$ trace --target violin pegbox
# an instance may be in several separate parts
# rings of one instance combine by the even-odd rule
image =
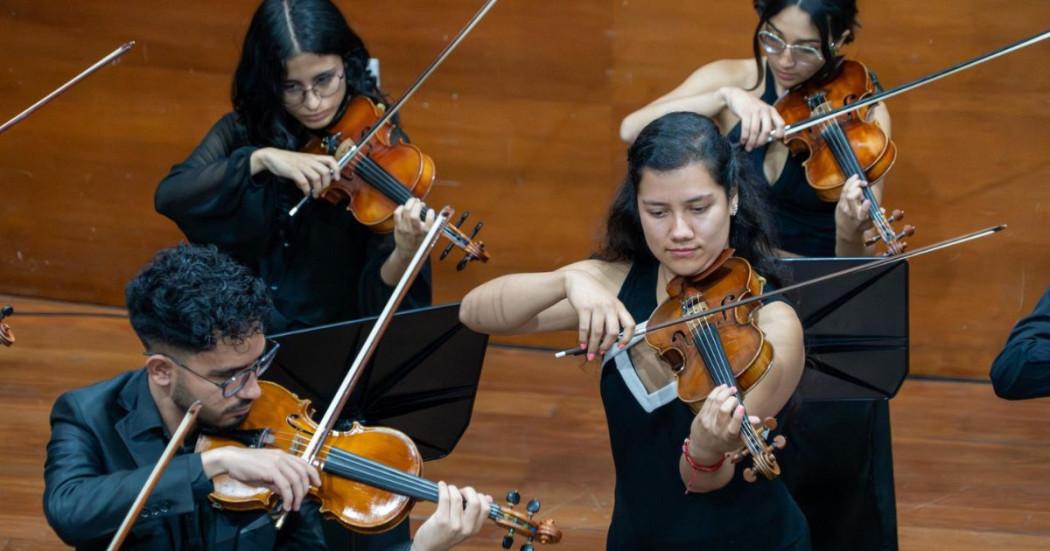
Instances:
[[[744,469],[743,478],[748,482],[754,483],[757,479],[756,471],[771,480],[780,474],[779,465],[774,454],[774,450],[782,450],[786,445],[786,438],[782,435],[778,435],[773,438],[771,443],[767,444],[768,435],[779,426],[775,418],[767,417],[762,423],[762,428],[760,434],[762,439],[763,449],[759,457],[752,457],[752,466]],[[744,446],[729,455],[730,461],[735,464],[740,462],[746,456],[751,455],[746,446]]]
[[[439,256],[439,261],[443,260],[452,252],[453,248],[458,246],[465,251],[465,256],[456,264],[456,271],[462,271],[470,262],[479,260],[483,262],[488,262],[489,256],[482,241],[473,241],[476,236],[484,226],[483,222],[478,222],[468,236],[462,232],[462,225],[470,215],[470,211],[464,211],[455,223],[446,226],[446,233],[451,242],[445,248]]]
[[[526,514],[512,509],[520,503],[520,494],[515,490],[511,490],[506,494],[507,507],[491,506],[499,509],[499,517],[495,523],[509,530],[502,540],[502,548],[511,549],[514,544],[515,534],[523,532],[528,535],[527,541],[520,547],[520,551],[534,551],[533,542],[536,541],[542,544],[554,544],[560,541],[562,534],[555,526],[553,520],[549,519],[538,523],[532,518],[540,509],[540,501],[536,499],[530,500],[526,506]]]

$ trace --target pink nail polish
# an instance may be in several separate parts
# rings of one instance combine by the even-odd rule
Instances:
[[[587,359],[588,361],[592,361],[594,359],[595,355],[594,353],[588,353],[587,355]]]

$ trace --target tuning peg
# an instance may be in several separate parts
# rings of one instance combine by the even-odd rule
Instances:
[[[507,549],[511,549],[514,543],[514,539],[512,535],[508,534],[503,537],[502,542],[502,548]]]
[[[541,505],[539,499],[533,499],[528,502],[526,509],[530,516],[534,514],[540,510]]]
[[[899,239],[912,236],[915,232],[915,227],[911,225],[906,225],[903,229],[896,237],[896,239]]]
[[[510,490],[506,496],[506,500],[512,507],[520,503],[520,493],[516,490]]]
[[[479,233],[483,226],[483,222],[479,221],[475,226],[470,235],[470,239],[473,240],[475,236]]]
[[[469,254],[464,256],[464,258],[459,261],[456,266],[456,271],[462,271],[469,263],[473,259]]]
[[[749,467],[744,469],[743,476],[744,480],[750,483],[754,483],[757,479],[754,468]]]
[[[887,220],[888,223],[892,223],[896,221],[902,220],[904,217],[904,211],[900,209],[896,209],[892,211],[891,216]]]
[[[526,543],[521,546],[520,551],[534,551],[533,545],[530,543]]]
[[[782,435],[778,435],[773,438],[772,446],[777,449],[783,449],[786,445],[786,438]]]
[[[454,243],[449,243],[444,249],[440,255],[439,257],[439,261],[443,260],[450,254],[453,249],[455,245]]]
[[[882,240],[882,235],[878,234],[873,237],[870,238],[865,241],[865,246],[870,246],[875,244]]]
[[[14,312],[14,308],[10,305],[5,305],[0,311],[0,321],[7,317],[12,315]]]
[[[464,211],[460,216],[456,223],[454,225],[458,228],[462,226],[466,219],[470,216],[470,212],[468,211]]]

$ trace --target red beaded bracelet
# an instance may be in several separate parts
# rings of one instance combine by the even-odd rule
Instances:
[[[688,437],[683,441],[682,452],[687,462],[693,470],[704,472],[714,472],[719,470],[725,462],[726,457],[724,453],[721,458],[717,463],[710,465],[702,465],[697,463],[689,454],[688,447],[689,441]]]
[[[724,463],[726,458],[725,453],[718,462],[712,465],[699,465],[689,454],[688,449],[689,439],[687,438],[683,441],[682,452],[685,459],[693,470],[689,480],[686,485],[684,494],[688,495],[691,492],[689,488],[697,471],[704,472],[714,472],[719,470]]]

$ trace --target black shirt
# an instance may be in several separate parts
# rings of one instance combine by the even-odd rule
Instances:
[[[250,155],[259,148],[251,145],[237,115],[230,113],[217,122],[186,161],[174,166],[166,178],[159,183],[155,198],[157,211],[172,219],[192,242],[214,244],[253,270],[270,288],[277,312],[266,326],[270,333],[377,315],[393,291],[380,279],[380,268],[394,248],[393,236],[376,234],[358,222],[344,207],[333,205],[324,200],[310,200],[293,219],[286,214],[303,196],[292,183],[266,172],[250,175]],[[415,308],[431,304],[431,280],[428,262],[403,301],[402,308]]]
[[[648,413],[635,400],[610,360],[601,373],[601,393],[607,419],[616,475],[615,502],[606,548],[628,550],[643,549],[680,550],[709,549],[808,549],[807,524],[801,512],[779,479],[768,480],[760,476],[754,484],[744,481],[739,467],[728,485],[714,492],[685,494],[685,485],[680,476],[679,463],[683,439],[689,435],[693,414],[685,403],[675,400]],[[636,320],[647,319],[656,307],[657,262],[634,263],[617,296]]]

